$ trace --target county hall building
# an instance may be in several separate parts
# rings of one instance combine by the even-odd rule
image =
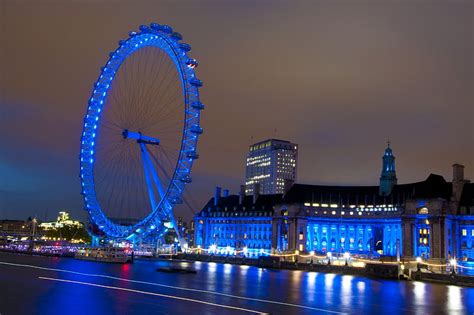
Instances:
[[[288,150],[285,174],[291,175],[284,181],[282,193],[261,194],[262,182],[252,182],[252,190],[248,188],[249,180],[242,186],[238,195],[229,195],[227,189],[223,195],[218,187],[214,196],[195,217],[195,245],[205,249],[212,248],[222,254],[245,249],[251,257],[272,252],[313,252],[323,254],[330,252],[335,254],[347,252],[375,257],[379,256],[422,257],[426,259],[442,261],[453,258],[465,263],[474,262],[474,184],[464,179],[464,165],[453,164],[453,177],[450,182],[439,175],[431,174],[423,181],[398,185],[395,168],[395,159],[390,145],[385,149],[379,186],[332,186],[293,184],[296,177],[296,145],[288,143]],[[273,154],[276,158],[262,161],[267,169],[275,170],[269,163],[278,163],[278,154]],[[261,149],[272,147],[273,140],[268,140]],[[254,170],[246,175],[254,176],[258,171]],[[290,164],[295,173],[287,169]]]

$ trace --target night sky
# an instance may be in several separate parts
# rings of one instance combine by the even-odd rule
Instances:
[[[205,84],[201,91],[201,99],[207,106],[202,116],[203,135],[199,144],[200,157],[192,171],[194,182],[188,186],[192,204],[199,210],[211,195],[216,184],[235,192],[244,179],[244,159],[250,143],[273,137],[286,139],[299,144],[298,183],[378,185],[383,151],[389,137],[395,155],[399,184],[423,180],[432,172],[451,180],[451,163],[456,162],[466,165],[466,178],[474,178],[474,1],[279,1],[40,1],[0,0],[0,218],[25,218],[31,215],[53,219],[59,210],[69,210],[76,218],[85,219],[80,191],[78,155],[83,118],[93,85],[110,52],[117,48],[117,42],[141,24],[153,22],[172,25],[194,49],[190,55],[199,61],[198,76]],[[191,211],[183,210],[189,219]]]

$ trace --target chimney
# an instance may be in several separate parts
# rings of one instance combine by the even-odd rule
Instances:
[[[224,189],[223,192],[223,197],[229,197],[229,190],[228,189]]]
[[[456,181],[463,181],[464,179],[464,166],[460,164],[455,163],[452,167],[453,167],[453,182]]]
[[[452,200],[455,201],[459,202],[461,198],[463,187],[466,182],[470,182],[464,179],[464,166],[460,164],[456,163],[451,167],[453,167],[453,171],[452,190]]]
[[[255,204],[260,194],[260,183],[255,183],[253,187],[253,204]]]
[[[294,180],[289,179],[285,179],[284,182],[284,194],[286,194],[290,189],[293,185],[294,184]]]
[[[240,187],[239,196],[239,205],[242,205],[243,203],[243,201],[245,197],[245,185],[241,185]]]
[[[220,200],[221,194],[221,187],[216,186],[215,191],[214,201],[214,205],[217,206]]]

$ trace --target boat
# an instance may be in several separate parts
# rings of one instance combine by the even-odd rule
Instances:
[[[133,262],[133,253],[128,249],[119,248],[115,247],[85,247],[83,248],[79,248],[75,254],[74,258],[84,260],[103,262],[118,263],[129,263]]]
[[[190,274],[196,274],[197,272],[196,270],[188,268],[169,267],[162,267],[157,269],[156,271],[160,272],[171,273]]]

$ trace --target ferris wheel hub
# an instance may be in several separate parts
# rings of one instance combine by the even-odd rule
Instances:
[[[137,143],[141,143],[154,145],[158,145],[160,144],[160,140],[159,139],[144,135],[140,132],[134,132],[127,130],[129,129],[125,129],[122,133],[123,138],[126,139],[132,139],[137,141]]]

